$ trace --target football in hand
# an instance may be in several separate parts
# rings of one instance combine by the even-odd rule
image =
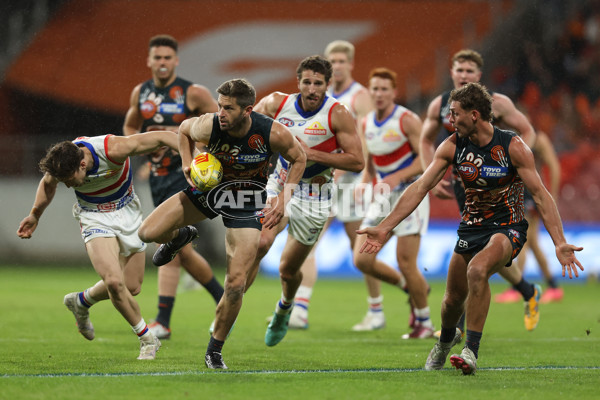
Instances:
[[[192,162],[190,166],[190,177],[196,188],[201,191],[207,191],[217,186],[221,181],[223,173],[222,163],[213,155],[206,152],[204,152],[197,155]]]

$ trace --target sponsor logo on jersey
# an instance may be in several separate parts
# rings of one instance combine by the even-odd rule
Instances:
[[[386,132],[385,133],[382,137],[383,142],[389,142],[398,141],[402,139],[402,137],[399,132],[391,129]]]
[[[163,103],[159,105],[159,112],[163,113],[164,114],[180,114],[184,113],[184,105],[182,104],[170,103]]]
[[[278,122],[279,122],[285,126],[289,128],[294,126],[294,121],[288,118],[284,117],[280,118],[279,118]]]
[[[183,92],[183,88],[180,86],[173,86],[169,91],[169,97],[176,100],[177,101],[182,103],[183,101],[183,97],[184,93]]]
[[[508,168],[507,167],[497,166],[482,166],[481,171],[481,176],[484,178],[501,178],[507,176],[508,172]]]
[[[317,121],[310,125],[304,130],[304,134],[309,135],[326,135],[327,133],[327,129],[325,128]]]

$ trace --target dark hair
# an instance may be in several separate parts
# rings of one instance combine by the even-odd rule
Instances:
[[[377,77],[390,80],[392,83],[392,87],[396,89],[396,82],[397,74],[393,71],[387,68],[382,67],[371,70],[368,79],[369,83],[372,78]]]
[[[296,70],[298,79],[300,79],[303,71],[308,70],[318,73],[323,74],[327,83],[330,81],[332,74],[332,68],[331,64],[328,60],[323,57],[318,55],[314,55],[306,58],[301,61]]]
[[[469,61],[473,62],[477,65],[479,69],[482,69],[484,63],[481,55],[477,51],[470,49],[463,49],[454,54],[452,61],[452,66],[456,62],[460,62]]]
[[[245,79],[241,78],[229,80],[221,84],[216,90],[218,94],[230,97],[235,98],[238,105],[242,108],[249,106],[253,106],[256,100],[256,92],[252,84]]]
[[[449,99],[449,102],[454,101],[459,102],[462,108],[468,111],[475,110],[479,112],[483,120],[491,122],[493,117],[492,108],[492,97],[485,86],[481,85],[480,83],[472,82],[451,91]]]
[[[153,47],[164,46],[172,48],[176,53],[178,50],[178,44],[177,40],[173,37],[165,34],[160,34],[162,35],[157,35],[152,37],[149,42],[149,51]]]
[[[68,179],[79,169],[80,163],[84,156],[83,150],[71,141],[64,141],[54,145],[48,150],[46,154],[39,163],[39,168],[42,173],[46,173],[61,181]]]

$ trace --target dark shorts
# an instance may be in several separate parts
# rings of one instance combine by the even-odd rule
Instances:
[[[264,206],[253,203],[255,202],[243,203],[241,207],[232,207],[227,205],[219,204],[219,199],[215,198],[216,188],[207,192],[202,192],[193,187],[189,186],[182,191],[191,201],[207,218],[213,219],[221,214],[224,226],[228,228],[254,228],[262,231],[262,224],[264,217],[262,210]],[[264,195],[264,200],[266,200],[266,191]]]
[[[470,226],[461,223],[457,232],[458,236],[454,251],[459,254],[469,254],[474,256],[486,246],[490,239],[494,234],[501,233],[508,237],[513,248],[511,259],[506,265],[507,267],[511,265],[513,260],[520,252],[527,239],[527,233],[528,223],[524,220],[523,222],[509,226]]]

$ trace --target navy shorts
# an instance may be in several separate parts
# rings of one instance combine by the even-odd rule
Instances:
[[[526,220],[521,221],[523,222],[509,226],[470,226],[465,224],[461,224],[457,232],[458,236],[454,251],[459,254],[469,254],[474,256],[486,246],[490,239],[494,234],[501,233],[508,237],[513,248],[511,259],[506,266],[508,267],[512,264],[512,260],[520,253],[527,239],[527,232],[528,224]]]
[[[221,214],[223,220],[224,226],[228,228],[254,228],[262,231],[262,224],[264,217],[262,210],[265,207],[252,202],[248,203],[244,203],[239,207],[226,202],[228,204],[221,204],[215,196],[216,188],[207,192],[202,192],[192,186],[188,186],[183,192],[191,201],[196,207],[200,211],[209,219],[213,219]],[[263,202],[266,201],[266,192],[265,190]]]

